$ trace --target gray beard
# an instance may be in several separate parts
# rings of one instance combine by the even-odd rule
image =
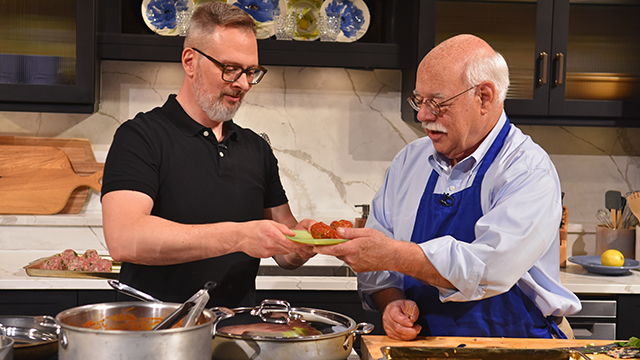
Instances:
[[[240,106],[241,101],[235,106],[231,108],[227,107],[223,102],[224,92],[221,92],[216,98],[215,94],[208,93],[204,91],[205,87],[205,81],[202,75],[201,71],[196,71],[195,81],[193,86],[193,90],[195,97],[197,103],[206,114],[210,120],[220,122],[228,121],[233,118]]]

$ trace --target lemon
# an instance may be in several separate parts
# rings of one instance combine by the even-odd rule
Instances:
[[[624,258],[623,254],[619,251],[614,249],[608,249],[601,255],[601,259],[602,265],[606,266],[610,266],[619,267],[624,265]]]

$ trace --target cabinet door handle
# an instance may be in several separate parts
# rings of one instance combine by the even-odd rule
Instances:
[[[547,83],[548,63],[548,54],[545,52],[541,52],[539,56],[542,63],[542,66],[541,75],[538,80],[539,84],[539,85],[543,85]]]
[[[558,74],[555,81],[555,85],[562,85],[563,81],[564,69],[564,54],[562,53],[558,53],[557,52],[556,57],[558,61]]]

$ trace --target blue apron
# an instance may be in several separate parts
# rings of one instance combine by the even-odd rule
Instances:
[[[478,301],[460,302],[441,302],[436,288],[405,274],[404,283],[406,297],[417,302],[421,314],[416,323],[422,325],[421,336],[467,336],[552,338],[554,333],[560,338],[567,338],[558,328],[553,317],[546,318],[532,300],[530,300],[516,284],[508,292]],[[434,189],[439,176],[436,171],[432,171],[419,205],[411,241],[418,244],[433,238],[450,235],[460,241],[470,243],[475,240],[474,225],[483,214],[481,206],[481,186],[485,173],[502,147],[510,127],[508,119],[479,166],[479,170],[471,187],[454,194],[433,194]]]

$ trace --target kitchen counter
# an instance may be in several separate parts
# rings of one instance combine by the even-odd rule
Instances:
[[[602,275],[590,273],[585,270],[580,265],[574,264],[568,262],[566,268],[561,269],[560,274],[560,278],[563,285],[573,292],[579,294],[640,294],[640,271],[636,270],[631,270],[627,275],[613,276]]]
[[[23,267],[35,260],[53,255],[56,251],[50,250],[0,250],[0,289],[19,289],[23,290],[38,289],[111,289],[105,280],[93,279],[38,277],[28,276]],[[616,276],[607,276],[588,273],[581,266],[569,263],[566,269],[561,269],[560,275],[562,283],[570,290],[575,293],[604,294],[640,294],[640,271],[632,270],[628,275]],[[300,276],[257,276],[256,285],[259,290],[312,290],[353,291],[357,290],[357,282],[354,276]],[[310,260],[307,266],[330,266],[337,267],[343,265],[342,261],[326,256],[319,256]],[[261,264],[274,267],[275,263],[272,259],[263,259]],[[75,248],[79,251],[84,249]]]
[[[23,267],[34,260],[49,256],[68,248],[80,251],[95,249],[102,254],[108,253],[103,233],[98,194],[92,192],[84,209],[80,214],[52,215],[0,215],[0,289],[30,290],[45,289],[67,289],[71,290],[90,289],[110,289],[106,281],[91,279],[32,277],[28,276]],[[317,276],[307,269],[313,267],[342,268],[346,266],[342,261],[330,256],[318,255],[310,260],[300,271],[292,271],[291,275],[279,270],[278,275],[258,276],[256,282],[257,290],[308,290],[353,291],[357,290],[357,277],[346,274],[339,276]],[[582,294],[640,294],[640,272],[634,271],[627,275],[619,276],[605,276],[588,273],[582,267],[568,262],[566,269],[561,269],[561,281],[572,292]],[[569,224],[570,237],[583,236],[588,229],[595,228],[590,225]],[[274,269],[278,267],[272,259],[261,259],[261,267]],[[570,239],[571,243],[576,240]]]
[[[58,251],[34,250],[0,250],[0,289],[7,290],[38,290],[53,289],[76,290],[91,290],[112,289],[105,280],[98,279],[39,277],[27,275],[23,267],[35,260],[53,255]],[[330,290],[334,291],[347,290],[356,290],[356,278],[345,276],[328,277],[324,276],[257,276],[256,285],[258,290]],[[310,260],[309,265],[316,266],[342,266],[342,262],[327,256],[318,256]],[[263,259],[263,264],[270,266],[276,263],[271,259]],[[78,252],[86,249],[75,247]],[[98,252],[105,254],[102,250]]]
[[[422,337],[412,341],[399,341],[393,340],[385,336],[363,335],[361,339],[362,360],[378,360],[384,358],[381,347],[390,346],[415,347],[457,347],[461,344],[465,344],[465,347],[474,348],[484,348],[488,347],[507,348],[536,349],[546,349],[594,345],[605,345],[612,342],[609,340],[571,340],[549,339],[531,339],[509,338],[453,337]],[[598,354],[594,355],[590,354],[589,357],[594,360],[613,359],[605,354]]]

